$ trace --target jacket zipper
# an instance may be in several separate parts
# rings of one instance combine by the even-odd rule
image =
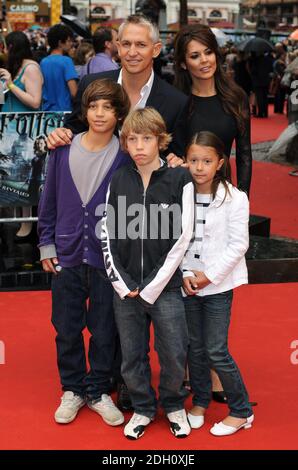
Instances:
[[[152,175],[151,175],[149,183],[147,187],[147,189],[145,189],[142,181],[141,175],[140,175],[138,170],[134,168],[134,169],[138,174],[141,180],[141,184],[143,185],[143,191],[144,189],[143,196],[143,210],[142,225],[142,229],[141,248],[141,283],[143,282],[144,278],[143,272],[144,266],[144,257],[143,252],[144,252],[143,248],[144,240],[144,228],[145,216],[145,212],[146,196],[147,190],[150,185]]]
[[[141,176],[138,170],[134,168],[140,179],[141,184],[143,188],[143,197],[142,195],[143,201],[143,209],[142,222],[141,241],[141,284],[143,281],[144,277],[143,273],[144,265],[143,246],[144,227],[145,217],[145,212],[146,194],[146,190],[144,187]]]
[[[146,195],[146,191],[144,188],[143,197],[143,210],[142,223],[142,227],[141,246],[141,283],[143,283],[144,275],[143,277],[144,259],[143,253],[144,235],[144,231],[145,215],[145,211]]]

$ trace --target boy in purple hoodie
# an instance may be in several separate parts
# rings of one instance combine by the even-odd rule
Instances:
[[[130,105],[127,94],[121,86],[108,79],[101,79],[91,83],[84,92],[82,100],[82,117],[89,125],[88,131],[75,136],[71,144],[54,150],[49,160],[45,185],[39,205],[38,233],[40,241],[39,245],[43,270],[52,273],[52,322],[57,333],[56,340],[58,366],[63,393],[60,405],[55,413],[55,422],[60,423],[68,423],[74,420],[79,410],[87,403],[88,407],[99,414],[108,425],[117,426],[124,422],[123,415],[113,402],[109,395],[116,329],[112,305],[113,290],[106,276],[97,225],[102,215],[108,187],[112,176],[117,169],[129,161],[129,157],[120,150],[118,138],[113,134],[118,121],[122,121],[128,113]],[[91,334],[88,355],[91,370],[87,371],[85,350],[82,332],[86,326]]]

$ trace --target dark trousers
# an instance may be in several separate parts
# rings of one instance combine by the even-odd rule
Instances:
[[[58,367],[63,391],[71,391],[82,396],[86,395],[88,399],[97,399],[104,393],[110,393],[110,380],[113,362],[116,330],[113,308],[113,290],[104,270],[96,269],[87,265],[81,265],[71,268],[63,268],[61,272],[52,277],[52,322],[57,333],[56,339]],[[87,327],[91,335],[89,342],[89,349],[88,356],[90,369],[87,373],[85,346],[82,332]]]
[[[121,374],[122,354],[121,349],[121,345],[120,340],[119,333],[117,332],[115,340],[115,350],[113,362],[113,369],[112,376],[115,382],[119,384],[125,383],[123,378]],[[146,340],[147,348],[145,351],[145,359],[150,352],[150,331],[151,319],[149,315],[147,315],[147,321],[148,323],[147,328],[147,332],[148,336]]]
[[[279,85],[274,98],[274,113],[283,113],[284,107],[285,98],[286,94],[286,89],[282,87]]]
[[[161,369],[160,373],[159,396],[160,402],[166,413],[183,409],[187,392],[183,386],[188,342],[186,319],[182,297],[180,292],[163,292],[153,306],[144,307],[136,298],[128,298],[121,300],[115,294],[115,315],[120,337],[123,358],[122,363],[122,374],[128,389],[134,409],[137,413],[151,418],[155,415],[157,407],[156,393],[151,384],[151,369],[148,355],[149,347],[149,329],[150,323],[148,317],[150,317],[154,327],[155,345]]]
[[[257,87],[255,88],[255,92],[257,104],[257,111],[258,109],[257,116],[260,117],[268,117],[268,86],[264,86],[266,87]]]

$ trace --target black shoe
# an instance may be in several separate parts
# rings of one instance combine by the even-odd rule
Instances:
[[[212,391],[212,399],[217,402],[220,403],[226,403],[227,401],[227,399],[224,391]]]
[[[125,411],[133,411],[132,403],[129,394],[127,387],[124,383],[118,383],[117,388],[117,406],[120,410]]]

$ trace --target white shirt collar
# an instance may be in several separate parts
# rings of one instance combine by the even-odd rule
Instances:
[[[153,68],[151,74],[146,84],[142,87],[140,94],[141,95],[140,99],[136,105],[135,105],[134,109],[140,108],[144,108],[151,92],[152,87],[153,85],[154,77],[154,73]],[[122,85],[122,69],[120,69],[119,77],[118,78],[117,83],[121,85]]]

